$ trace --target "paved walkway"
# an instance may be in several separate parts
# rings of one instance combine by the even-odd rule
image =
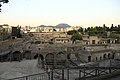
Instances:
[[[20,62],[15,61],[13,62],[6,62],[0,63],[0,77],[2,78],[9,79],[13,78],[20,77],[27,75],[35,74],[39,73],[43,73],[44,71],[44,70],[37,67],[37,60],[24,60]]]

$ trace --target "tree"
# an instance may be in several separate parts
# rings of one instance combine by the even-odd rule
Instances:
[[[120,35],[118,34],[112,33],[112,35],[111,33],[109,37],[114,39],[118,39],[117,40],[118,43],[120,39]]]
[[[82,35],[84,32],[83,28],[80,28],[79,30],[78,28],[78,33],[79,31]]]
[[[73,44],[74,42],[75,44],[76,40],[82,40],[82,36],[81,35],[77,33],[78,34],[73,34],[71,38]]]
[[[71,30],[67,32],[68,35],[72,35],[78,33],[78,31],[76,30]]]
[[[91,36],[96,36],[98,32],[96,28],[90,27],[92,28],[88,28],[88,34]]]
[[[84,32],[87,33],[87,29],[86,27]]]
[[[91,36],[97,36],[106,37],[107,35],[107,30],[109,30],[109,28],[105,27],[95,26],[97,27],[89,27],[86,29],[85,30],[86,33]]]
[[[1,6],[2,8],[1,2],[3,2],[3,4],[6,3],[10,2],[7,0],[0,0],[0,13],[1,11]]]

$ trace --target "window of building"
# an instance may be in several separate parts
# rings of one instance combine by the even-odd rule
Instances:
[[[95,40],[92,40],[92,44],[95,44]]]

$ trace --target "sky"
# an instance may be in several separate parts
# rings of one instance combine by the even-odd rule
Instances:
[[[66,23],[72,26],[90,27],[93,26],[101,26],[104,24],[106,24],[106,26],[111,26],[111,24],[117,25],[120,24],[120,0],[9,0],[9,3],[7,4],[3,4],[2,8],[2,12],[0,14],[0,24],[8,24],[14,26],[18,25],[25,26],[31,26],[48,25],[52,25],[54,26],[60,23]]]

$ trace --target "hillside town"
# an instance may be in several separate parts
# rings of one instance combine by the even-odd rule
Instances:
[[[43,25],[35,27],[26,26],[24,27],[18,26],[20,25],[13,27],[15,26],[9,26],[8,24],[0,25],[0,36],[1,34],[0,40],[2,41],[3,39],[3,41],[7,39],[23,38],[30,37],[34,39],[34,43],[36,40],[36,42],[41,43],[66,43],[70,44],[74,42],[75,41],[76,44],[88,45],[97,44],[105,44],[114,43],[118,43],[120,42],[120,38],[119,33],[120,25],[116,26],[113,26],[113,23],[110,28],[105,26],[105,25],[104,23],[102,27],[99,26],[86,28],[81,28],[83,27],[77,26],[73,27],[67,24],[64,23],[62,24],[62,23],[55,26],[47,26]],[[74,38],[77,37],[75,40],[72,39]],[[19,31],[16,31],[17,30]]]

